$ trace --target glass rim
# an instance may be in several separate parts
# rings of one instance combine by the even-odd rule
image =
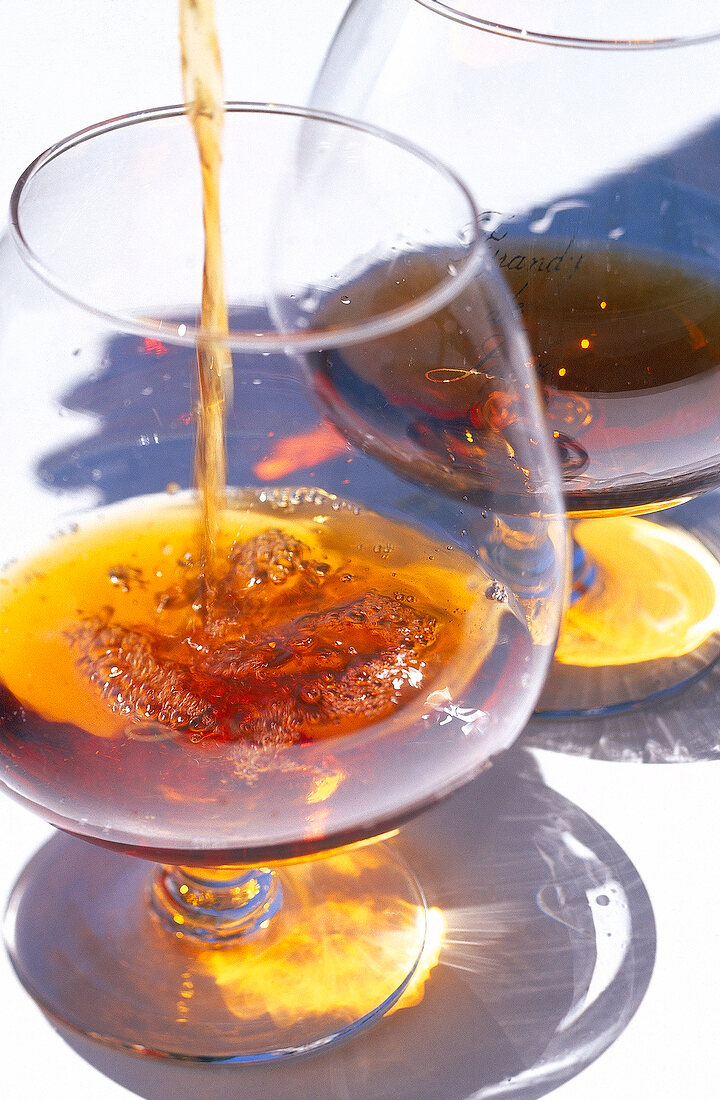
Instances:
[[[700,44],[720,39],[720,24],[715,30],[692,34],[685,34],[662,37],[643,37],[611,38],[564,35],[505,24],[464,11],[458,4],[444,0],[415,0],[422,6],[448,19],[492,34],[550,46],[578,49],[632,51],[667,49]]]
[[[403,305],[358,322],[316,328],[257,331],[230,330],[227,334],[157,318],[144,318],[94,305],[90,300],[65,286],[62,277],[53,272],[27,240],[22,227],[21,204],[28,185],[47,165],[74,147],[113,131],[164,119],[186,116],[185,104],[176,104],[133,112],[90,125],[58,141],[36,157],[19,177],[11,193],[9,213],[9,228],[16,247],[23,261],[41,280],[64,298],[88,313],[129,334],[166,340],[174,345],[192,347],[219,342],[231,351],[318,351],[328,346],[342,347],[388,335],[425,319],[449,303],[474,277],[480,263],[487,263],[487,254],[480,228],[480,215],[471,191],[455,171],[425,149],[383,128],[339,114],[309,107],[262,102],[228,101],[225,105],[226,114],[249,114],[305,118],[357,131],[391,144],[426,164],[446,179],[462,196],[467,205],[467,219],[457,230],[471,231],[465,254],[458,258],[455,273],[450,272],[431,289]],[[198,271],[198,285],[200,289],[202,272]]]

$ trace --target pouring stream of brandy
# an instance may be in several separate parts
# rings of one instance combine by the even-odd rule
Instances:
[[[202,511],[203,601],[206,612],[212,602],[216,572],[215,568],[220,516],[224,505],[226,485],[225,408],[232,395],[232,360],[227,344],[228,318],[224,284],[219,191],[224,103],[222,68],[214,15],[214,0],[179,0],[183,90],[187,113],[193,128],[199,152],[202,174],[205,245],[200,326],[201,334],[197,349],[199,390],[194,477],[199,491]]]

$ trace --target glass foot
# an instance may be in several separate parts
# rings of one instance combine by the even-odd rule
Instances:
[[[11,959],[23,984],[48,1015],[82,1034],[132,1051],[200,1061],[264,1062],[325,1047],[385,1013],[403,993],[418,969],[426,940],[427,912],[423,895],[413,876],[385,842],[326,858],[253,873],[230,869],[196,874],[186,869],[160,868],[61,834],[33,858],[13,890],[7,914],[6,937]],[[214,911],[224,932],[218,937],[207,932]]]
[[[564,717],[601,715],[645,704],[684,688],[708,670],[720,657],[720,563],[698,539],[684,530],[634,517],[581,520],[574,525],[575,540],[595,569],[586,573],[564,620],[553,664],[536,712],[543,717]]]
[[[439,957],[425,984],[422,999],[405,994],[383,1018],[346,1043],[332,1043],[311,1057],[215,1068],[134,1056],[62,1031],[77,1053],[135,1095],[146,1097],[257,1098],[264,1100],[439,1100],[539,1100],[579,1073],[621,1036],[642,1000],[652,976],[655,950],[655,926],[648,894],[632,862],[607,832],[580,809],[546,786],[530,753],[512,748],[482,775],[442,803],[404,825],[391,845],[416,872],[427,896],[430,940],[440,920]]]

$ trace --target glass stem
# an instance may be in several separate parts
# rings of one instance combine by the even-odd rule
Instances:
[[[150,900],[156,914],[164,926],[183,937],[207,944],[228,944],[250,934],[266,924],[278,910],[282,901],[282,890],[275,872],[266,868],[254,869],[229,867],[208,868],[156,865],[150,885]]]
[[[572,574],[571,579],[570,604],[573,604],[586,595],[597,579],[597,568],[592,558],[578,542],[574,536],[575,521],[572,521],[570,527],[572,540],[571,545],[572,554],[571,559]]]

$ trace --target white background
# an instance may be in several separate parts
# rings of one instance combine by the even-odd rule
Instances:
[[[626,1032],[599,1060],[553,1094],[560,1100],[605,1100],[610,1097],[708,1100],[718,1095],[718,1033],[720,1026],[720,871],[717,848],[719,763],[669,766],[619,765],[546,755],[541,759],[549,782],[595,817],[630,855],[644,880],[655,908],[658,939],[657,963],[648,994]],[[181,100],[175,0],[23,0],[0,0],[0,203],[4,207],[15,178],[33,157],[54,141],[93,122],[125,112]],[[228,98],[300,102],[307,96],[316,66],[346,4],[340,0],[217,0]],[[0,957],[0,1095],[10,1100],[33,1100],[45,1096],[116,1100],[133,1094],[95,1070],[58,1037],[19,986],[3,953]],[[30,854],[50,834],[46,825],[7,799],[0,800],[0,901],[4,898]]]

